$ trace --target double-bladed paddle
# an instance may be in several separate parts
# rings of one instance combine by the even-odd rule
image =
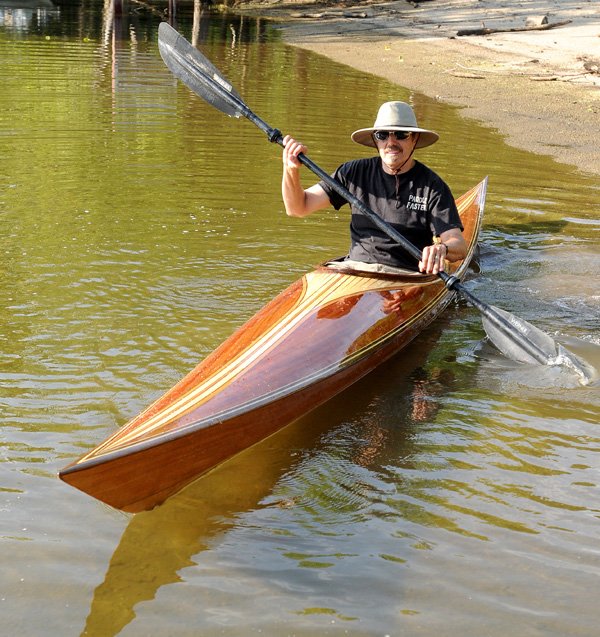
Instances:
[[[165,21],[159,25],[159,50],[166,65],[188,88],[219,110],[232,117],[245,117],[267,134],[268,140],[283,146],[283,134],[277,129],[271,127],[251,110],[230,83],[211,62]],[[548,365],[565,365],[578,373],[584,382],[590,382],[590,373],[581,361],[545,333],[527,322],[505,311],[482,302],[463,286],[457,278],[441,271],[438,276],[445,284],[447,288],[456,291],[481,312],[484,328],[489,338],[500,351],[510,358],[524,363]],[[417,261],[421,260],[421,251],[352,194],[340,183],[323,170],[304,154],[299,154],[298,160],[369,218],[376,226],[404,248]]]

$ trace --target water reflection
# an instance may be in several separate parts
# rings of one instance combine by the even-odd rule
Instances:
[[[0,0],[0,27],[5,27],[21,31],[27,31],[38,27],[42,28],[48,26],[50,20],[57,20],[60,16],[60,9],[54,5],[51,0]]]
[[[203,552],[227,541],[227,533],[253,512],[291,511],[298,507],[319,509],[319,524],[364,523],[373,507],[372,486],[365,473],[361,483],[352,465],[376,472],[398,455],[408,459],[416,452],[411,440],[412,426],[395,429],[394,422],[423,420],[422,404],[427,401],[429,415],[436,411],[436,397],[449,389],[439,384],[442,370],[434,370],[431,380],[422,366],[440,334],[439,329],[429,329],[424,345],[407,347],[404,361],[394,361],[381,366],[388,380],[364,379],[328,404],[225,463],[152,511],[138,514],[131,519],[111,559],[104,581],[96,588],[83,635],[114,636],[136,618],[136,610],[141,602],[155,598],[161,587],[183,581],[185,568],[203,563]],[[398,381],[410,399],[382,401],[381,393],[391,384],[398,390]],[[198,628],[210,630],[211,622],[209,617],[197,621]],[[228,605],[227,596],[213,603]],[[318,480],[311,474],[317,466],[320,476]],[[352,423],[358,416],[360,425]]]
[[[3,624],[11,634],[67,634],[77,625],[97,634],[140,634],[319,634],[334,630],[355,634],[484,634],[501,637],[516,626],[522,637],[594,634],[599,616],[593,595],[598,577],[599,396],[597,386],[574,387],[536,367],[517,366],[483,349],[480,316],[461,303],[449,310],[435,337],[426,332],[395,360],[332,403],[171,501],[166,509],[124,519],[55,480],[56,470],[107,436],[171,386],[273,296],[311,266],[346,252],[348,216],[341,210],[300,221],[285,218],[280,199],[280,154],[249,123],[226,118],[177,84],[159,58],[155,39],[160,17],[147,9],[125,12],[117,29],[101,3],[55,2],[60,11],[40,20],[33,13],[27,29],[0,25],[3,84],[0,93],[0,410],[1,515]],[[182,33],[196,41],[262,117],[307,141],[314,161],[331,170],[358,152],[348,135],[387,98],[408,100],[443,138],[425,156],[459,194],[490,174],[479,274],[467,283],[478,297],[522,316],[572,348],[571,339],[596,352],[598,344],[597,179],[542,157],[506,146],[495,132],[462,119],[459,110],[280,43],[265,23],[200,10],[178,3],[175,17]]]

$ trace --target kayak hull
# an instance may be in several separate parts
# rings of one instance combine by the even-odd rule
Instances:
[[[153,508],[204,473],[270,435],[338,394],[402,349],[442,312],[455,295],[438,277],[417,274],[395,275],[340,271],[321,266],[303,276],[276,297],[163,396],[100,445],[59,472],[60,479],[121,511],[136,512]],[[467,257],[450,270],[458,279],[463,277],[475,250],[482,217],[486,185],[485,180],[457,200],[469,248]]]

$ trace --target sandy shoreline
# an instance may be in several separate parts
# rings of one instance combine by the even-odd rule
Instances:
[[[363,71],[378,75],[407,88],[464,108],[465,115],[492,126],[504,134],[511,145],[554,157],[558,161],[576,166],[584,172],[600,174],[600,48],[600,5],[592,0],[505,0],[501,3],[491,0],[437,0],[415,3],[402,1],[373,3],[364,2],[345,7],[324,7],[308,2],[287,10],[285,21],[280,24],[287,41]],[[529,18],[540,22],[543,15],[550,24],[570,20],[568,24],[545,30],[532,30],[457,37],[457,31],[484,27],[495,29],[525,28]],[[270,7],[267,14],[278,16]]]

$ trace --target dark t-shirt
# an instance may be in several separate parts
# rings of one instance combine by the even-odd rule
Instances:
[[[421,250],[432,243],[433,237],[453,228],[463,229],[451,191],[444,181],[434,172],[419,161],[408,172],[397,175],[389,175],[383,170],[380,157],[376,156],[371,158],[354,160],[341,165],[332,176],[340,182],[355,196]],[[371,222],[369,218],[353,206],[350,228],[351,246],[348,258],[369,263],[377,263],[415,270],[418,262],[398,244]],[[348,202],[322,180],[321,185],[336,210]]]

